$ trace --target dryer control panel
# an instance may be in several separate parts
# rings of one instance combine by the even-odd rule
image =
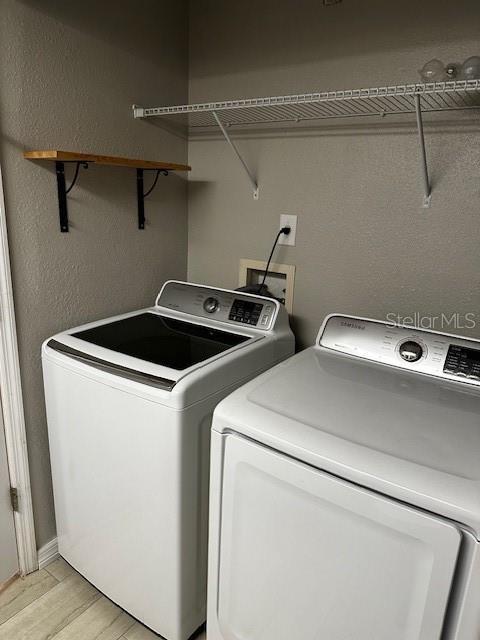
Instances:
[[[157,298],[156,305],[205,319],[211,319],[232,325],[248,327],[267,331],[273,328],[279,311],[279,303],[275,300],[257,296],[248,295],[238,292],[219,289],[181,282],[167,282]]]
[[[456,344],[450,344],[444,366],[444,373],[466,378],[480,382],[480,344],[478,349],[467,348]]]
[[[467,339],[456,336],[386,322],[348,316],[333,315],[328,318],[320,331],[317,342],[319,346],[346,354],[410,370],[480,386],[480,341]]]

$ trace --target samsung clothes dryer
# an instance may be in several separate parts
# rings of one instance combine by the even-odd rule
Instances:
[[[181,282],[166,282],[153,307],[96,322],[61,333],[44,342],[42,354],[59,552],[71,565],[111,599],[168,640],[185,640],[205,621],[208,502],[209,443],[212,412],[218,402],[238,386],[294,352],[294,340],[285,310],[276,300]]]
[[[325,321],[316,344],[253,380],[220,403],[214,413],[212,439],[208,610],[207,640],[476,640],[480,639],[480,341],[392,325],[376,321],[334,315]]]

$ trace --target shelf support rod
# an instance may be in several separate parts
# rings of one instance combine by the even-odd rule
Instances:
[[[424,186],[424,193],[423,208],[429,208],[431,203],[431,186],[429,177],[424,134],[422,112],[420,98],[420,94],[414,95],[418,134],[420,146],[420,154],[422,175]]]
[[[253,187],[253,196],[256,201],[259,197],[259,190],[257,181],[245,161],[242,157],[236,146],[230,137],[227,131],[216,112],[212,110],[212,113],[225,139],[230,146],[241,163]]]

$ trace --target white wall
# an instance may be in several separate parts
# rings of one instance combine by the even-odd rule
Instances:
[[[190,141],[188,159],[193,168],[189,190],[189,278],[231,288],[237,285],[239,258],[267,259],[281,213],[299,214],[296,248],[279,248],[274,259],[297,266],[293,324],[301,346],[311,344],[325,314],[337,311],[385,319],[387,313],[432,315],[477,313],[477,325],[472,331],[459,330],[480,337],[479,169],[480,165],[478,114],[459,116],[426,117],[427,144],[433,187],[432,208],[423,210],[417,139],[412,116],[392,124],[392,119],[356,123],[331,121],[306,134],[272,134],[240,136],[237,143],[260,180],[260,200],[252,200],[250,186],[230,149],[221,138]],[[190,3],[190,102],[405,83],[419,81],[417,69],[434,56],[451,63],[480,52],[480,4],[471,0],[449,3],[435,0],[392,2],[381,0],[344,0],[342,4],[325,8],[319,0],[245,0],[196,0]]]
[[[132,103],[183,102],[187,96],[187,8],[185,2],[165,3],[154,0],[114,1],[0,0],[0,89],[1,161],[3,166],[28,439],[37,541],[39,547],[55,536],[55,531],[39,347],[44,339],[58,331],[91,320],[150,305],[162,283],[169,278],[185,278],[186,272],[187,229],[185,180],[173,176],[160,178],[157,188],[146,202],[147,229],[140,232],[137,227],[135,169],[90,166],[87,171],[82,169],[77,185],[68,198],[71,226],[70,234],[60,234],[54,166],[24,160],[21,153],[27,149],[60,149],[181,162],[187,161],[186,143],[150,122],[134,121],[131,114]],[[74,172],[69,166],[67,183]],[[153,176],[146,175],[146,186]]]

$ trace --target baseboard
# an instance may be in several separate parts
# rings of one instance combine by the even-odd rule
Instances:
[[[20,573],[16,573],[16,574],[4,582],[0,584],[0,594],[5,590],[14,582],[20,577]]]
[[[43,546],[38,550],[38,563],[39,569],[41,569],[54,560],[59,557],[57,538],[55,538]]]

